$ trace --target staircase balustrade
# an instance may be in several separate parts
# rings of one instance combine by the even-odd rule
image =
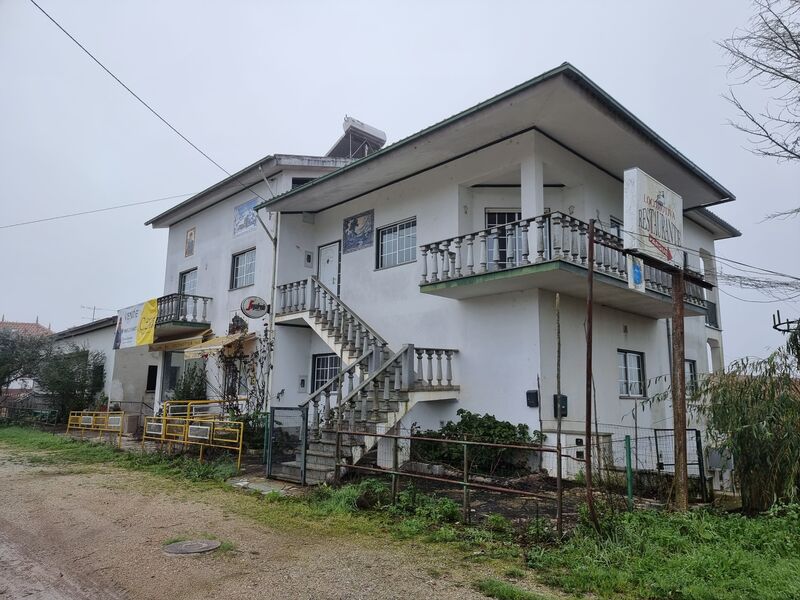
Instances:
[[[523,267],[549,261],[560,260],[586,268],[588,264],[588,223],[559,212],[529,218],[420,246],[420,285],[435,283]],[[595,228],[595,260],[594,269],[598,272],[628,282],[627,259],[621,238],[609,232]],[[647,289],[664,294],[671,294],[671,276],[667,271],[645,265],[645,284]],[[706,306],[701,286],[687,281],[685,302],[702,307]]]

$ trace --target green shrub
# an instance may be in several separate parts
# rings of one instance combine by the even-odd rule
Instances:
[[[438,430],[431,430],[420,433],[418,437],[458,440],[480,441],[512,445],[542,443],[542,434],[538,431],[531,433],[529,426],[524,424],[515,425],[506,421],[500,421],[490,414],[479,415],[460,408],[457,412],[459,422],[450,421]],[[511,475],[528,472],[525,457],[508,449],[478,446],[469,446],[468,452],[469,468],[470,472],[492,475]],[[420,440],[412,440],[412,457],[416,460],[444,464],[457,469],[463,469],[463,446],[458,444],[450,444]]]

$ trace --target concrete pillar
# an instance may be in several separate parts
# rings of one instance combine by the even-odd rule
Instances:
[[[542,215],[544,211],[544,186],[543,163],[535,151],[536,140],[535,138],[529,142],[530,146],[530,153],[522,159],[520,172],[521,180],[521,210],[523,219]]]

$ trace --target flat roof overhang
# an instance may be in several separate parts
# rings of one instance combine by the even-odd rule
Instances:
[[[735,199],[734,195],[679,152],[574,67],[566,63],[555,69],[305,185],[259,205],[267,210],[289,212],[317,212],[378,190],[482,149],[531,131],[537,131],[621,180],[625,169],[639,167],[683,196],[685,209],[710,206]]]

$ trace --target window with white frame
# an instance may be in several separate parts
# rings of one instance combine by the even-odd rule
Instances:
[[[194,295],[196,294],[197,280],[197,268],[196,268],[180,273],[179,279],[178,292],[181,294]]]
[[[414,262],[416,258],[416,217],[408,220],[378,229],[377,268],[384,268]]]
[[[255,278],[255,266],[256,250],[254,248],[232,256],[231,280],[231,289],[237,289],[254,284]]]
[[[685,368],[685,385],[686,395],[690,396],[694,394],[697,388],[697,367],[696,360],[686,359],[684,364]]]
[[[312,393],[318,389],[328,381],[339,373],[340,369],[340,358],[335,354],[320,354],[313,356],[311,390]]]
[[[641,397],[645,396],[644,353],[622,350],[618,350],[618,370],[619,392],[619,396],[634,396]]]
[[[507,264],[508,252],[508,232],[505,225],[519,221],[522,217],[520,211],[509,210],[487,209],[485,214],[486,228],[489,229],[497,228],[498,242],[498,264],[503,267],[515,266]],[[511,233],[511,239],[514,261],[521,259],[522,249],[522,229],[518,226],[513,226]],[[488,260],[491,265],[495,262],[494,242],[490,242],[488,248]]]

